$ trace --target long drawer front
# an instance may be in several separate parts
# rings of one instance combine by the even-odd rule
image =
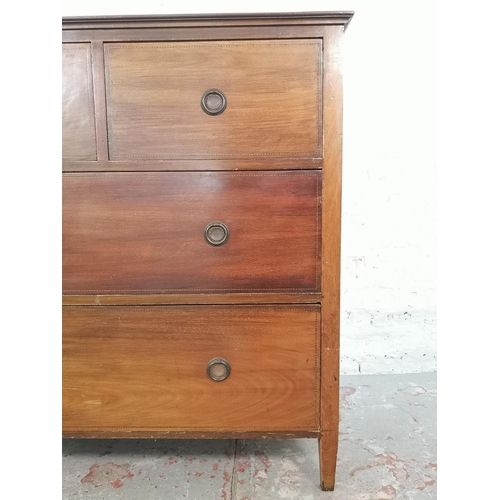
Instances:
[[[70,174],[63,175],[63,293],[72,295],[117,293],[121,294],[205,292],[318,292],[321,284],[321,173],[317,171],[295,172],[144,173]]]
[[[243,429],[249,431],[318,430],[320,306],[302,306],[94,307],[63,307],[63,428],[65,432],[89,430],[115,432],[126,431],[233,430]]]

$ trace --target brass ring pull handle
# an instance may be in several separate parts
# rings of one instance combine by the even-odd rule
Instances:
[[[226,97],[223,92],[217,89],[208,89],[203,95],[201,99],[201,106],[204,112],[208,114],[213,116],[221,114],[225,110],[227,102]]]
[[[230,374],[231,369],[230,365],[228,361],[222,358],[212,358],[207,365],[206,371],[210,379],[214,381],[219,382],[225,380]]]
[[[220,222],[212,222],[206,226],[205,231],[205,238],[208,243],[214,246],[220,246],[226,243],[229,237],[229,231],[226,225]]]

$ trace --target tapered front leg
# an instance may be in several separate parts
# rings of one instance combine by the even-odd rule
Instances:
[[[323,431],[319,439],[320,474],[321,482],[321,488],[324,490],[334,490],[335,481],[338,443],[338,431]]]

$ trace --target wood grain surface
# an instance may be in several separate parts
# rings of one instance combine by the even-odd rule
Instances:
[[[95,41],[91,43],[92,59],[92,74],[94,86],[95,116],[97,155],[97,161],[91,162],[73,162],[81,165],[84,170],[86,164],[94,165],[108,161],[108,147],[107,120],[105,88],[104,55],[104,45],[102,41]]]
[[[95,122],[91,59],[91,45],[87,42],[77,44],[63,44],[62,49],[62,157],[74,160],[96,160],[96,145]]]
[[[195,42],[111,43],[105,43],[105,65],[107,76],[107,99],[110,160],[180,157],[301,156],[321,156],[321,40],[298,39],[289,41],[272,40]],[[227,108],[219,116],[210,116],[201,109],[200,101],[205,91],[213,88],[221,90],[227,98]]]
[[[320,257],[321,200],[320,191],[321,173],[316,171],[298,172],[185,173],[67,174],[63,175],[63,291],[70,295],[114,293],[167,293],[231,291],[236,292],[318,292],[321,284]],[[205,241],[204,228],[213,221],[223,222],[229,228],[229,240],[223,246],[215,247]]]
[[[62,165],[63,172],[84,172],[113,171],[117,172],[136,171],[216,171],[220,170],[231,171],[290,170],[322,169],[322,158],[269,157],[249,158],[223,158],[171,159],[131,161],[127,160],[114,160],[92,161],[64,159]]]
[[[319,440],[321,488],[334,489],[338,442],[339,402],[341,185],[342,179],[342,39],[353,12],[85,18],[63,19],[63,165],[63,248],[63,435],[67,437],[120,438],[274,438],[313,437]],[[204,91],[216,87],[227,97],[227,107],[219,116],[208,116],[199,105]],[[217,248],[205,242],[204,227],[215,220],[229,227],[229,240]],[[206,375],[206,363],[216,356],[231,362],[231,376],[222,382],[214,382]]]
[[[76,26],[77,29],[63,29],[62,38],[63,42],[67,43],[101,41],[108,42],[183,41],[203,41],[212,40],[216,41],[241,40],[252,40],[322,38],[323,34],[323,27],[319,25],[308,25],[296,26],[286,25],[276,26],[270,25],[240,26],[223,25],[219,26],[203,26],[183,27],[179,26],[159,27],[133,27],[129,25],[114,29],[108,29],[101,27],[90,29]]]
[[[99,306],[112,305],[178,305],[201,304],[205,305],[216,304],[279,304],[304,303],[321,303],[322,293],[241,293],[194,293],[144,294],[136,295],[132,294],[124,295],[107,294],[99,295],[62,295],[62,305],[95,305]]]
[[[321,366],[322,387],[321,418],[322,436],[320,440],[320,458],[321,484],[323,489],[330,490],[334,489],[337,457],[339,413],[340,321],[341,222],[342,150],[342,91],[341,42],[344,28],[340,26],[325,27],[324,46],[324,74],[325,82],[323,99],[325,113],[324,120],[325,146],[323,174],[323,232],[322,245],[323,251],[322,270],[324,283],[322,305],[322,343]]]
[[[63,307],[63,427],[66,432],[86,430],[142,431],[181,430],[264,430],[319,430],[319,306],[237,306],[105,307]],[[206,375],[207,362],[221,356],[231,364],[231,374],[223,382],[215,382]]]
[[[264,430],[251,431],[243,429],[235,430],[213,430],[201,431],[191,430],[187,431],[181,430],[157,430],[143,431],[131,429],[124,430],[104,429],[84,429],[82,430],[72,429],[62,431],[62,438],[69,438],[92,439],[285,439],[314,438],[318,439],[319,434],[319,430],[300,430],[262,431]]]

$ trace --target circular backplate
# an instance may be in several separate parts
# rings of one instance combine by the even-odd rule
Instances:
[[[230,365],[228,361],[222,358],[212,358],[207,365],[207,374],[212,380],[217,382],[225,380],[229,375],[231,370]]]
[[[201,99],[201,106],[204,112],[208,114],[213,116],[221,114],[225,110],[227,103],[226,97],[223,92],[217,89],[211,89],[206,91],[203,95]]]
[[[205,238],[208,243],[214,246],[220,246],[226,243],[229,237],[229,231],[226,225],[220,222],[211,222],[205,229]]]

